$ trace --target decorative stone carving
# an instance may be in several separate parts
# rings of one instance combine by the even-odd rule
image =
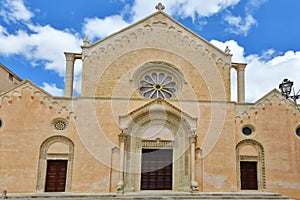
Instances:
[[[157,3],[159,4],[154,7],[159,11],[161,11],[165,9],[165,6],[161,3]]]
[[[230,52],[231,54],[231,51],[227,45],[224,52],[226,53],[224,54],[228,56],[231,55]]]
[[[243,119],[251,119],[251,116],[255,116],[264,111],[267,105],[272,106],[278,106],[285,105],[286,109],[286,110],[290,110],[294,112],[294,114],[295,118],[297,113],[300,114],[299,110],[295,109],[293,101],[291,101],[282,96],[278,90],[274,89],[266,95],[257,101],[253,105],[246,107],[241,107],[244,109],[239,109],[239,107],[237,107],[236,114],[236,122],[238,122],[243,123]],[[279,103],[277,104],[274,103]]]
[[[186,82],[183,73],[180,72],[177,67],[165,62],[160,62],[149,62],[140,67],[136,69],[132,76],[131,80],[133,80],[137,90],[143,97],[155,99],[156,98],[173,98],[179,95],[183,87],[183,84]]]
[[[4,101],[13,104],[15,101],[13,97],[18,97],[18,99],[22,99],[22,95],[23,91],[28,90],[30,90],[31,96],[30,95],[31,101],[39,100],[41,105],[43,104],[48,105],[49,110],[50,109],[56,109],[58,115],[63,113],[63,114],[67,115],[66,118],[69,118],[73,113],[68,105],[64,105],[63,101],[58,101],[60,100],[54,98],[49,94],[41,89],[31,82],[27,80],[22,82],[22,83],[12,90],[8,92],[3,95],[0,95],[0,110]]]
[[[198,182],[194,181],[191,181],[191,192],[195,192],[199,191],[198,186]]]
[[[159,12],[156,17],[148,18],[139,24],[135,26],[121,32],[121,33],[110,38],[104,42],[98,41],[100,42],[90,45],[92,47],[96,46],[90,52],[84,55],[84,59],[90,56],[95,56],[97,57],[101,54],[106,54],[109,50],[114,51],[126,51],[125,47],[126,48],[131,48],[128,46],[132,45],[136,46],[136,42],[142,43],[147,40],[147,36],[149,32],[153,32],[155,28],[160,30],[158,31],[165,31],[169,38],[172,37],[179,42],[186,46],[186,47],[194,49],[199,55],[206,56],[209,58],[216,58],[211,60],[217,60],[221,59],[224,60],[223,65],[224,65],[223,69],[228,69],[227,65],[230,66],[230,59],[226,58],[227,54],[231,55],[230,54],[230,50],[225,52],[220,50],[216,48],[211,44],[207,41],[191,32],[186,29],[185,27],[181,26],[174,20],[162,12]],[[165,8],[160,2],[156,7],[157,10],[161,11]],[[116,49],[116,43],[119,46]]]
[[[85,47],[90,45],[90,41],[88,37],[84,37],[86,38],[83,40],[83,46]]]
[[[190,143],[196,143],[197,139],[197,135],[195,133],[191,135],[190,138]]]
[[[119,135],[119,139],[121,143],[125,143],[128,135],[126,135],[128,134],[122,131]]]
[[[119,181],[117,184],[117,193],[123,193],[124,191],[124,181]]]
[[[160,140],[160,138],[159,138],[155,140],[146,140],[142,141],[142,147],[149,147],[164,148],[172,148],[174,146],[174,142],[172,141],[168,141]]]

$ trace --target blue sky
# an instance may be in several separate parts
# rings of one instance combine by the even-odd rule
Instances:
[[[67,0],[53,0],[49,1],[33,0],[0,0],[0,62],[10,69],[24,80],[28,79],[54,95],[59,96],[63,95],[65,66],[64,51],[81,52],[80,46],[87,35],[93,43],[155,12],[155,5],[160,1],[156,0],[79,0],[75,1]],[[294,81],[296,89],[300,89],[300,0],[294,0],[166,0],[160,0],[166,7],[165,12],[193,31],[223,50],[228,45],[233,55],[232,62],[248,62],[246,73],[246,98],[249,103],[255,101],[273,89],[278,88],[278,84],[286,77]],[[75,93],[80,94],[80,63],[77,63],[75,73]],[[233,93],[233,100],[237,96]],[[235,81],[232,86],[235,88]]]

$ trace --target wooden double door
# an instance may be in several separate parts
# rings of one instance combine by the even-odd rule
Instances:
[[[241,161],[240,163],[240,167],[241,185],[241,189],[244,190],[258,190],[257,172],[257,162],[251,162]]]
[[[141,190],[172,190],[172,186],[173,154],[173,150],[171,149],[142,149],[142,165],[141,170],[142,168],[141,179]]]
[[[66,181],[67,169],[67,165],[68,161],[66,160],[47,160],[47,172],[46,177],[45,192],[64,192],[65,190]]]

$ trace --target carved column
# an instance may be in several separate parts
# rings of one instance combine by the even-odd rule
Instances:
[[[119,134],[120,146],[120,151],[119,168],[119,178],[117,190],[118,193],[123,193],[124,189],[124,163],[125,151],[124,153],[125,148],[125,144],[127,137],[127,133],[126,133],[122,130],[123,131]]]
[[[232,66],[237,72],[237,88],[238,102],[240,103],[244,103],[245,101],[245,72],[246,64],[242,63],[233,63]]]
[[[191,192],[199,191],[198,190],[198,184],[195,180],[195,148],[197,137],[196,133],[194,132],[196,131],[192,131],[192,134],[190,138],[191,146]]]
[[[66,97],[72,97],[73,91],[73,84],[74,70],[75,54],[73,53],[65,52],[66,64],[65,82],[65,86],[64,95]]]

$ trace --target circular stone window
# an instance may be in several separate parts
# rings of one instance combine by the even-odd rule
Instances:
[[[135,87],[138,92],[142,97],[152,99],[161,98],[168,99],[173,98],[179,95],[183,87],[183,83],[185,83],[184,75],[180,72],[178,68],[168,63],[164,62],[155,61],[153,62],[149,62],[138,68],[134,73],[131,80],[134,80]]]
[[[174,94],[176,91],[176,84],[171,76],[161,72],[159,73],[153,72],[153,73],[145,75],[143,80],[141,81],[140,82],[140,87],[139,89],[142,94],[145,98],[152,98],[152,99],[160,97],[163,98],[172,98]]]
[[[253,133],[253,129],[248,126],[246,126],[242,128],[242,132],[245,136],[249,136]]]
[[[299,126],[296,130],[296,134],[299,138],[300,136],[300,128]]]
[[[68,123],[67,122],[65,119],[59,118],[60,119],[56,119],[52,120],[51,124],[52,128],[56,130],[61,131],[66,129]]]

